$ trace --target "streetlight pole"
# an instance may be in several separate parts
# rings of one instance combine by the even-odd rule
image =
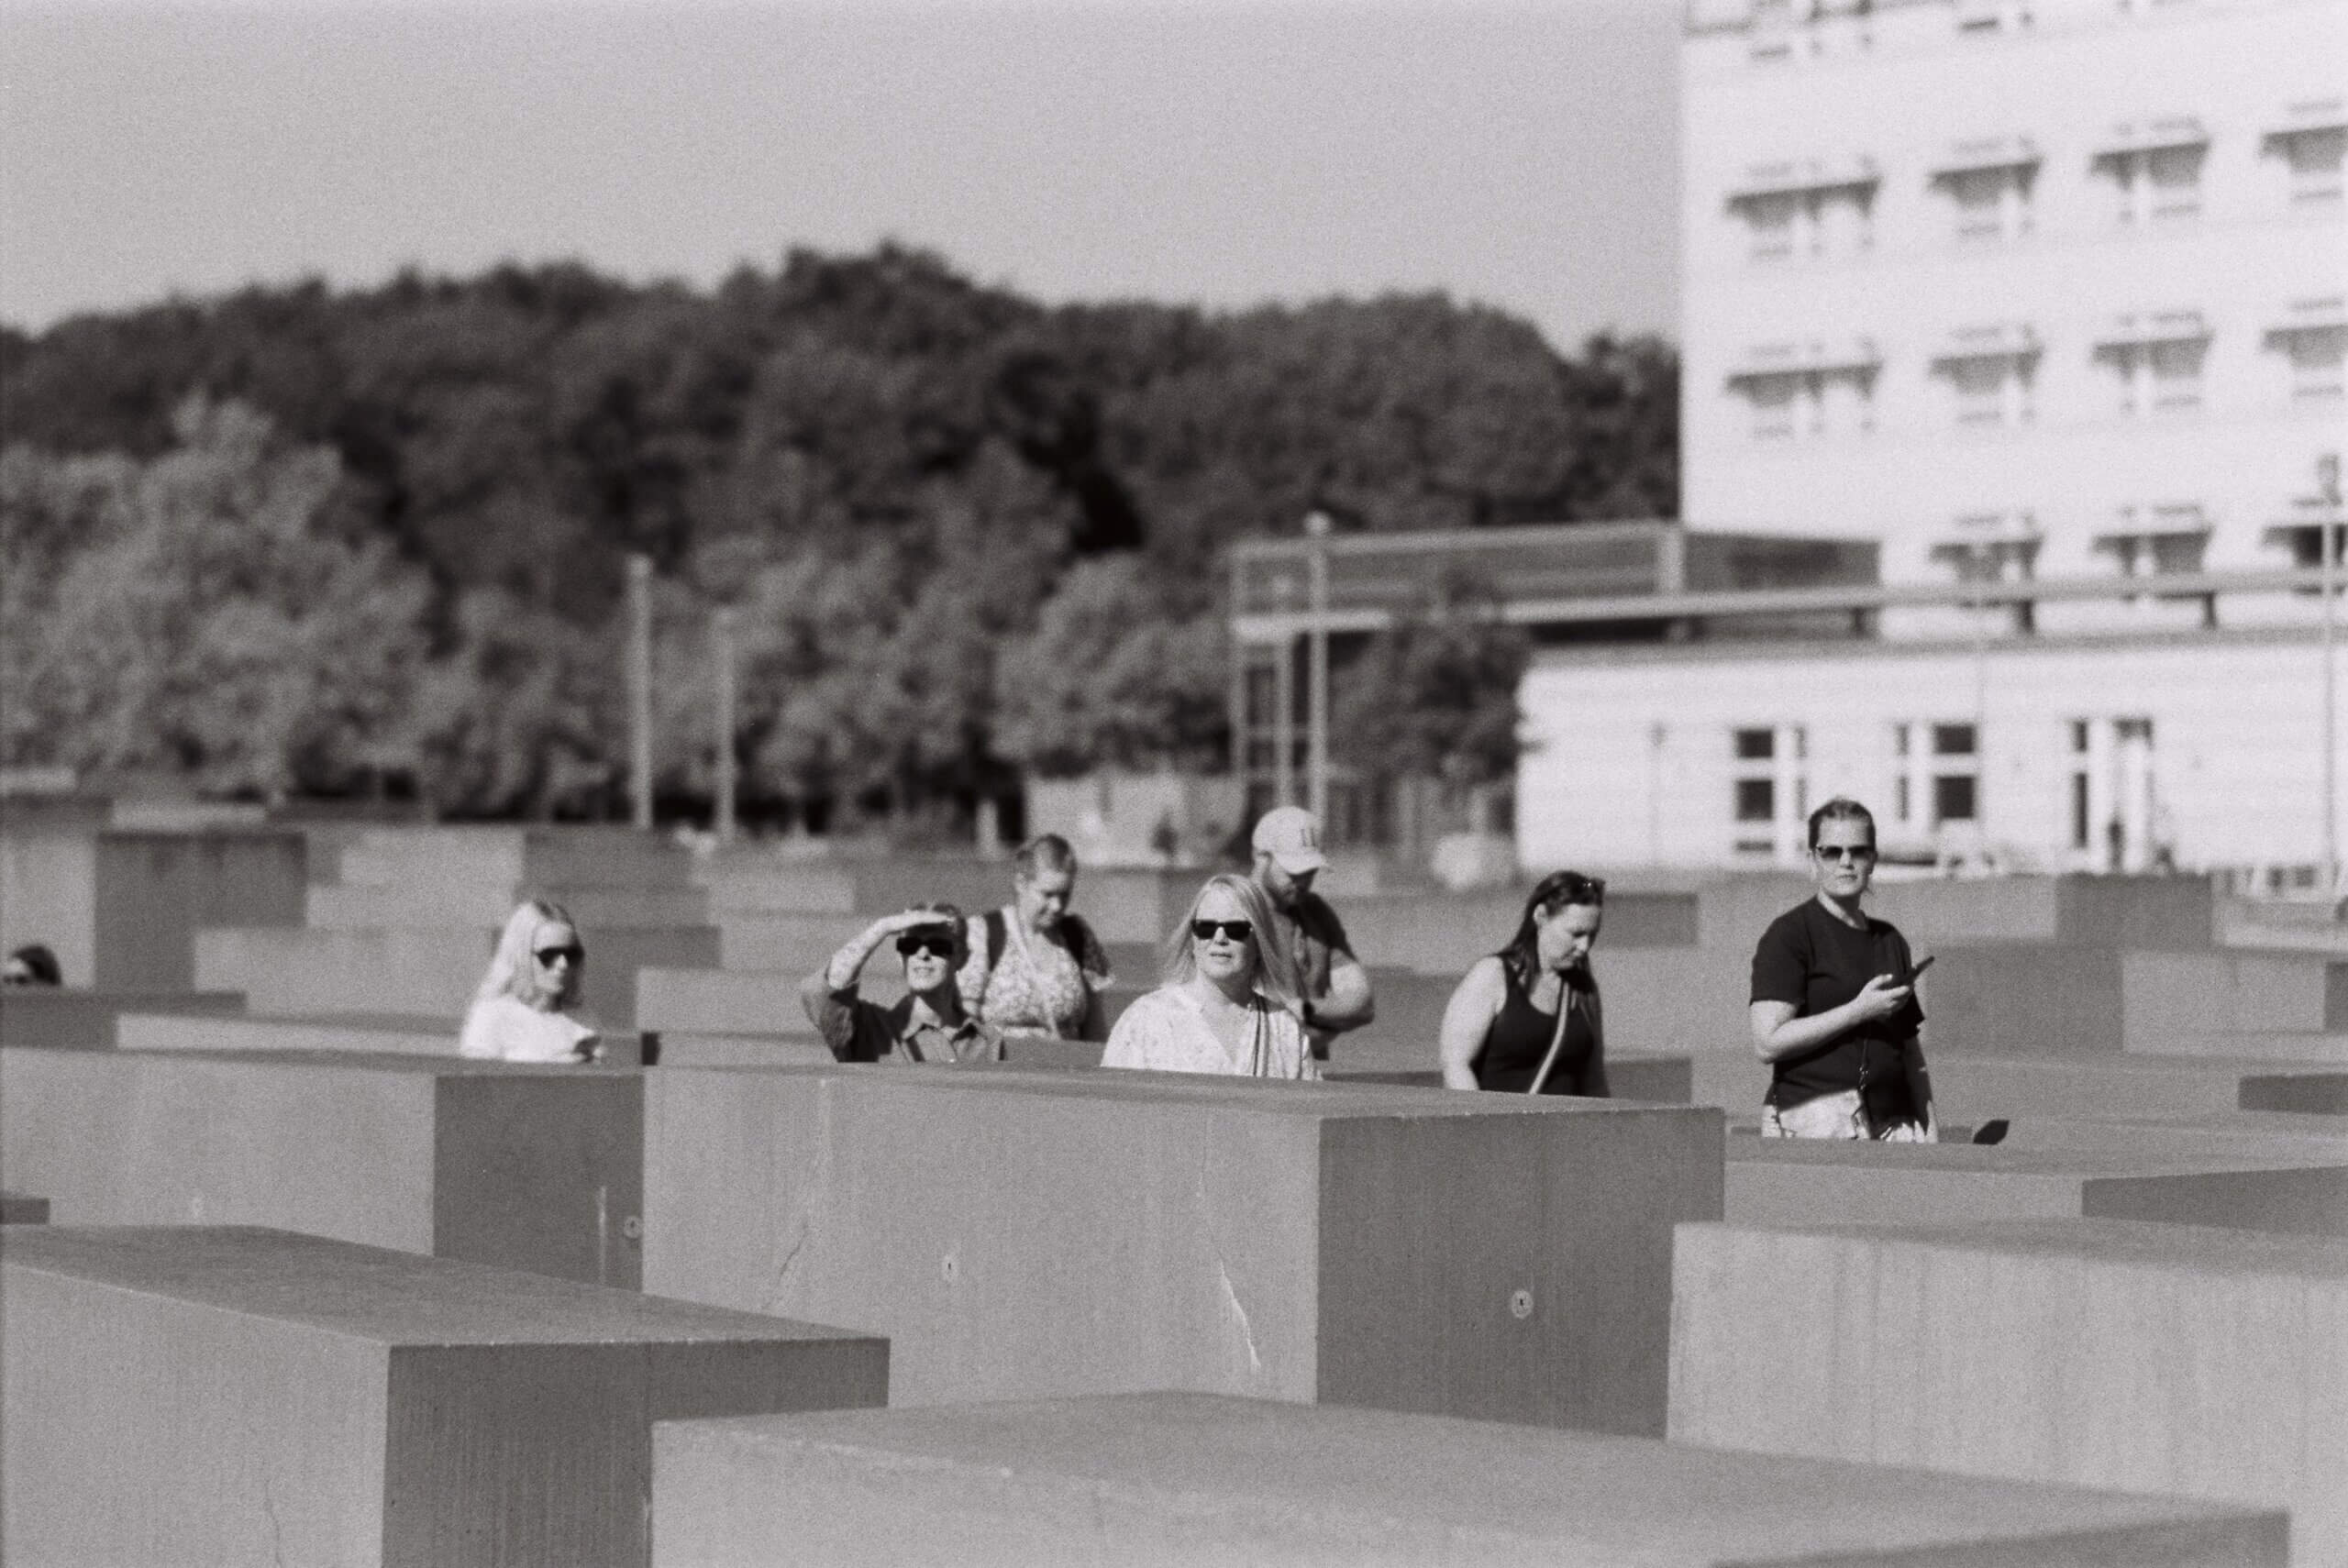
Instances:
[[[712,656],[714,678],[714,834],[721,845],[731,844],[736,835],[737,779],[735,744],[737,729],[737,679],[735,636],[736,611],[730,605],[715,608],[711,622]]]
[[[627,657],[630,743],[630,776],[633,825],[641,831],[653,827],[651,711],[651,613],[650,592],[651,561],[643,554],[628,557],[626,582],[629,627]]]
[[[1308,540],[1308,590],[1310,616],[1308,688],[1308,808],[1327,833],[1330,760],[1329,754],[1330,684],[1328,617],[1330,583],[1326,539],[1332,528],[1332,519],[1317,509],[1305,517],[1304,526]]]
[[[2328,898],[2342,898],[2337,785],[2337,719],[2335,645],[2342,525],[2338,517],[2341,499],[2338,454],[2328,454],[2318,459],[2318,492],[2322,504],[2320,514],[2321,574],[2321,775],[2323,794],[2322,824]]]
[[[1273,806],[1292,804],[1294,778],[1294,680],[1295,638],[1292,628],[1284,626],[1274,646],[1272,735],[1273,741]],[[1283,618],[1294,607],[1294,580],[1283,574],[1273,580]]]

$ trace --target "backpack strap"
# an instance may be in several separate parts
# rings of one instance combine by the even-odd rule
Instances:
[[[984,954],[986,972],[991,975],[1000,958],[1007,941],[1007,925],[1002,909],[999,907],[988,910],[984,915],[985,941]]]

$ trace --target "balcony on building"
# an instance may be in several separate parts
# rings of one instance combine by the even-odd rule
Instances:
[[[2127,312],[2110,317],[2095,337],[2093,359],[2114,373],[2119,381],[2118,414],[2126,418],[2165,416],[2197,412],[2202,404],[2202,374],[2213,332],[2199,311],[2189,309]]]

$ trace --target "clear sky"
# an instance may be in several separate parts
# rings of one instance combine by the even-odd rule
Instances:
[[[967,273],[1052,301],[1138,296],[1221,305],[1435,287],[1529,315],[1563,348],[1599,328],[1673,331],[1677,311],[1676,0],[907,0],[603,5],[476,0],[461,8],[331,0],[135,6],[6,0],[0,13],[0,320],[37,330],[69,314],[316,274],[338,283],[376,283],[404,263],[464,275],[503,259],[575,259],[626,277],[711,282],[743,260],[770,269],[791,246],[861,250],[885,237],[938,250]]]

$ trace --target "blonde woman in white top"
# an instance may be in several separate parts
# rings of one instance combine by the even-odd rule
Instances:
[[[1308,1080],[1320,1077],[1301,1021],[1301,995],[1296,964],[1268,897],[1249,878],[1225,873],[1208,879],[1164,953],[1164,984],[1133,1002],[1111,1031],[1102,1066]]]
[[[601,1047],[596,1030],[569,1013],[577,1002],[583,975],[584,949],[574,923],[559,905],[531,899],[518,905],[507,919],[490,964],[462,1025],[459,1047],[461,1056],[535,1063],[576,1063],[601,1059]]]

